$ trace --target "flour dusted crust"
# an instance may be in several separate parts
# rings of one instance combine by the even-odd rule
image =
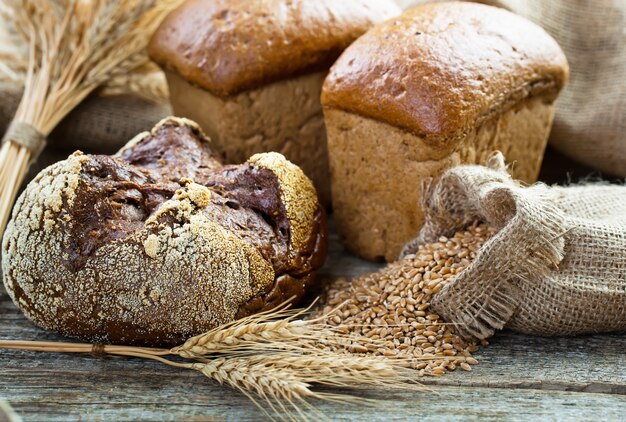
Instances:
[[[291,239],[295,250],[305,247],[310,237],[310,223],[314,218],[317,209],[316,192],[310,180],[306,178],[300,169],[289,161],[285,160],[281,154],[275,153],[263,153],[261,154],[256,154],[249,159],[249,162],[270,170],[276,174],[282,187],[281,192],[281,197],[285,206],[287,215],[292,225]]]
[[[240,166],[223,166],[210,150],[210,145],[194,123],[181,119],[167,118],[150,132],[139,135],[114,157],[85,155],[79,152],[41,172],[19,198],[3,239],[2,256],[4,283],[11,297],[27,316],[43,328],[96,341],[153,345],[169,345],[233,319],[274,305],[293,296],[300,297],[313,280],[315,270],[323,263],[325,252],[324,217],[311,184],[301,171],[278,154],[258,155]]]

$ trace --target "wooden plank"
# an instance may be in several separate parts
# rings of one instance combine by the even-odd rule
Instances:
[[[626,336],[617,334],[564,338],[546,338],[525,336],[509,332],[503,332],[491,340],[491,344],[476,354],[480,364],[471,372],[458,371],[440,378],[423,378],[424,383],[454,386],[506,388],[530,388],[569,391],[579,391],[626,394]],[[38,353],[0,352],[0,375],[28,376],[28,367],[33,364],[52,372],[61,370],[70,373],[89,371],[95,363],[93,359],[59,354],[45,355]],[[4,292],[0,299],[0,339],[67,340],[36,327],[22,316],[10,301]],[[131,360],[127,363],[119,362],[108,370],[117,368],[120,377],[128,370],[144,363]]]
[[[339,420],[362,419],[374,420],[403,419],[461,419],[470,418],[535,420],[539,417],[564,420],[594,419],[601,415],[603,420],[619,420],[626,406],[626,335],[604,335],[570,338],[539,338],[504,332],[496,336],[490,345],[475,355],[481,363],[470,373],[458,371],[440,378],[422,378],[434,392],[400,392],[373,390],[361,393],[366,397],[381,400],[372,408],[319,403],[321,411]],[[99,359],[87,356],[10,351],[0,351],[0,399],[7,399],[25,420],[132,420],[178,420],[183,419],[256,420],[260,413],[245,397],[225,387],[219,386],[197,373],[172,368],[153,362],[136,359],[113,358]],[[20,313],[4,292],[0,292],[0,339],[67,340],[37,328]],[[377,269],[380,265],[362,261],[344,252],[333,234],[329,260],[321,275],[326,281],[339,276],[351,276]]]
[[[202,380],[200,375],[180,376],[167,368],[148,388],[145,384],[145,376],[129,371],[127,377],[108,385],[108,378],[86,374],[75,374],[70,381],[59,382],[47,374],[30,378],[31,384],[19,384],[4,392],[16,410],[26,421],[43,419],[64,421],[84,419],[93,420],[170,420],[211,419],[241,421],[260,419],[261,412],[243,396]],[[417,392],[398,392],[364,391],[362,397],[379,401],[371,406],[358,405],[339,405],[332,403],[316,402],[318,409],[335,420],[456,420],[469,418],[531,420],[543,419],[556,420],[621,420],[626,403],[626,397],[618,395],[564,392],[549,392],[538,390],[524,390],[438,386],[431,391]],[[308,413],[313,419],[317,415]]]

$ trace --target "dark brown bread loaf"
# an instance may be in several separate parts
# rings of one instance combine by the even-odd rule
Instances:
[[[167,17],[152,38],[149,48],[150,57],[164,68],[168,80],[171,101],[175,114],[191,118],[198,122],[223,154],[227,162],[240,162],[256,152],[279,151],[298,166],[312,179],[324,204],[330,204],[330,186],[324,122],[319,98],[323,81],[330,66],[347,46],[376,23],[400,13],[399,7],[391,0],[193,0],[186,2]]]
[[[17,203],[2,243],[2,261],[5,286],[14,301],[30,319],[44,328],[94,341],[150,345],[170,345],[236,318],[273,307],[292,297],[299,299],[314,280],[315,270],[323,264],[326,251],[325,215],[312,185],[300,169],[277,153],[257,154],[241,165],[222,165],[213,152],[210,143],[194,122],[168,117],[150,132],[139,135],[115,156],[85,155],[79,152],[41,172],[28,187]]]
[[[504,153],[516,178],[529,182],[536,181],[554,114],[554,101],[568,79],[568,66],[564,55],[555,41],[538,26],[505,10],[473,3],[447,2],[419,6],[376,26],[347,48],[331,69],[322,92],[332,180],[332,198],[338,230],[349,249],[368,259],[396,259],[403,245],[416,235],[423,221],[420,201],[423,182],[442,173],[447,168],[463,163],[481,163],[497,149]]]
[[[220,97],[225,97],[288,78],[327,69],[348,45],[370,28],[375,23],[400,13],[400,10],[392,0],[263,0],[190,0],[168,15],[155,33],[149,45],[149,52],[152,59],[167,69],[177,73],[187,81]]]

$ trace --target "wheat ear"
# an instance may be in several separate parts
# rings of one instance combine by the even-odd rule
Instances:
[[[148,62],[127,74],[118,76],[109,80],[102,88],[98,90],[98,95],[103,96],[128,95],[133,95],[156,104],[169,105],[169,92],[164,73],[152,62]]]
[[[92,0],[88,2],[71,0],[6,0],[21,36],[28,47],[28,64],[24,85],[24,92],[12,123],[4,138],[0,155],[0,235],[4,230],[18,189],[24,177],[29,164],[43,149],[46,138],[62,119],[95,89],[112,78],[126,73],[146,61],[145,48],[151,35],[164,16],[181,1],[129,0]]]
[[[248,397],[262,409],[261,402],[266,403],[276,416],[292,419],[297,417],[307,419],[303,409],[320,416],[309,400],[316,399],[364,403],[364,399],[350,396],[315,392],[311,389],[313,385],[347,388],[369,386],[389,388],[422,389],[415,381],[415,372],[406,369],[407,364],[401,360],[366,356],[357,356],[318,348],[316,340],[323,341],[327,337],[346,335],[318,321],[329,316],[324,314],[319,320],[301,320],[308,310],[290,310],[283,306],[276,310],[263,313],[221,326],[171,349],[161,349],[111,345],[0,340],[0,349],[10,349],[52,352],[106,354],[151,359],[176,367],[196,370],[220,383],[236,388]],[[311,331],[307,331],[310,326],[317,327]],[[179,362],[181,357],[188,361]]]
[[[259,313],[228,323],[202,334],[191,338],[181,345],[171,350],[185,357],[200,356],[215,353],[230,353],[234,351],[240,351],[250,344],[254,346],[276,340],[284,341],[296,338],[316,340],[320,338],[319,331],[330,326],[317,324],[317,321],[311,321],[298,319],[307,313],[314,304],[305,309],[299,310],[291,310],[286,302],[285,306],[280,306],[272,310]]]
[[[308,308],[299,310],[290,310],[287,305],[272,310],[242,318],[191,338],[181,345],[171,350],[184,358],[195,358],[215,354],[244,355],[250,353],[254,353],[263,348],[268,352],[281,350],[298,351],[304,354],[311,349],[341,351],[345,352],[350,351],[355,344],[374,350],[384,346],[384,341],[372,339],[354,334],[339,327],[333,326],[325,322],[328,317],[334,310],[327,315],[313,319],[303,319],[311,310],[315,303],[314,301]]]

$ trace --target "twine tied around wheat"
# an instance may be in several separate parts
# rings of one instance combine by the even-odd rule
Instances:
[[[13,120],[2,140],[2,145],[0,151],[0,181],[1,185],[0,196],[0,236],[3,232],[9,215],[10,210],[20,184],[24,177],[30,162],[41,153],[45,146],[45,135],[40,132],[36,127],[23,121]]]

